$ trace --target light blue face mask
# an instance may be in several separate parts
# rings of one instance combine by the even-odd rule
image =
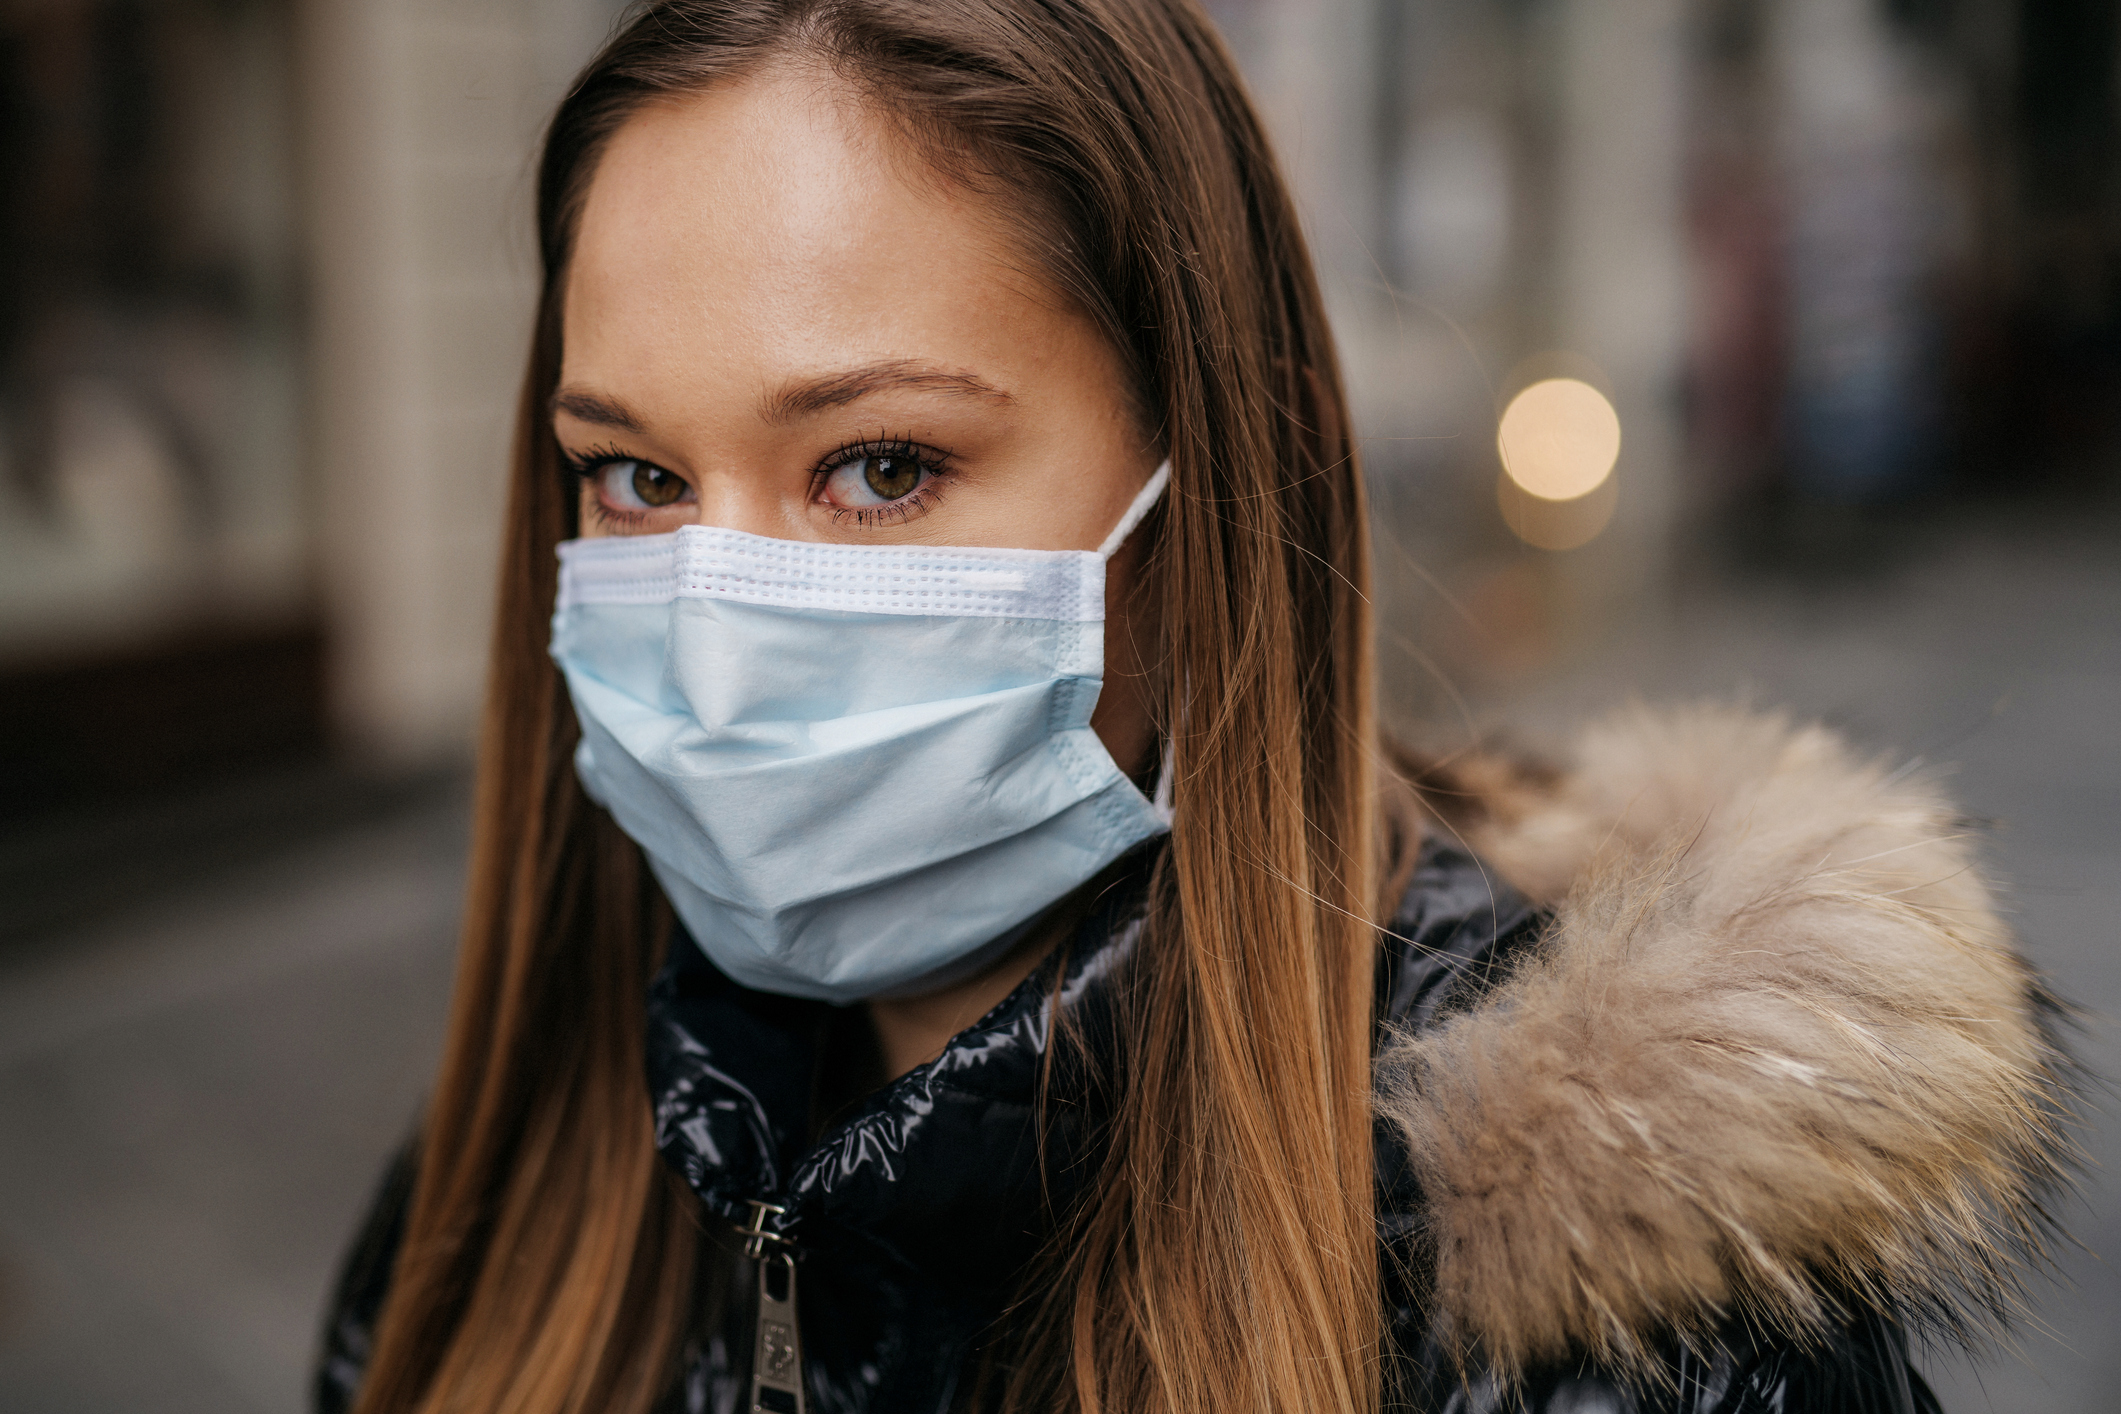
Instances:
[[[565,542],[550,653],[564,672],[583,732],[575,764],[587,791],[644,850],[679,918],[719,969],[747,987],[840,1003],[923,990],[967,976],[1016,942],[1036,916],[1132,848],[1168,829],[1169,815],[1126,778],[1088,724],[1102,681],[1106,562],[1160,496],[1169,473],[1161,467],[1095,553],[797,543],[696,525],[664,535]]]

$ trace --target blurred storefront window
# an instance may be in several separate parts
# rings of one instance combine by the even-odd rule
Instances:
[[[334,754],[406,764],[463,759],[474,731],[504,470],[536,262],[528,225],[529,159],[542,118],[621,8],[614,0],[49,0],[0,8],[0,480],[0,824],[330,760]]]
[[[301,372],[286,9],[268,0],[60,0],[0,10],[0,410],[0,734],[0,762],[11,804],[29,806],[121,776],[138,782],[214,760],[300,749],[321,739],[320,654],[307,551],[311,529],[303,469]]]
[[[2121,205],[2121,114],[2114,91],[2121,64],[2121,9],[2107,0],[1704,0],[1698,10],[1688,177],[1695,299],[1689,372],[1691,455],[1696,505],[1712,510],[1773,510],[1762,522],[1793,544],[1855,512],[1877,514],[1955,494],[1987,498],[2070,485],[2096,495],[2113,488],[2121,395]]]

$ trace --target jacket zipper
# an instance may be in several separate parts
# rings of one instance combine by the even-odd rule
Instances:
[[[785,1237],[764,1230],[766,1216],[785,1214],[783,1207],[758,1200],[749,1200],[750,1224],[738,1231],[746,1240],[744,1255],[756,1264],[757,1295],[752,1358],[750,1414],[806,1414],[798,1309],[796,1266]]]

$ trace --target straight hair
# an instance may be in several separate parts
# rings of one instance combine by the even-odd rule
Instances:
[[[671,925],[637,848],[579,790],[570,763],[579,728],[546,647],[559,541],[574,532],[574,501],[550,424],[570,242],[601,150],[630,116],[780,60],[822,64],[892,118],[940,177],[1010,216],[1039,272],[1103,330],[1130,370],[1143,429],[1167,451],[1172,475],[1139,592],[1162,597],[1161,726],[1170,742],[1176,822],[1124,988],[1117,1099],[1101,1169],[985,1352],[980,1405],[1089,1414],[1363,1414],[1378,1407],[1381,1336],[1369,1104],[1372,998],[1381,860],[1364,499],[1323,305],[1292,203],[1228,51],[1195,0],[668,0],[643,7],[590,64],[551,121],[540,165],[537,218],[545,281],[519,411],[477,796],[471,885],[446,1054],[425,1126],[414,1199],[357,1414],[644,1414],[675,1376],[718,1257],[694,1201],[656,1156],[642,1067],[644,992]]]

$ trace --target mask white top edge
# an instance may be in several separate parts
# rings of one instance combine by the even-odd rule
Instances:
[[[784,607],[921,615],[1035,618],[1091,623],[1103,619],[1104,562],[1093,553],[922,546],[871,546],[777,540],[722,528],[691,526],[666,535],[573,541],[561,545],[559,609],[584,604],[654,604],[689,598],[731,600]]]

